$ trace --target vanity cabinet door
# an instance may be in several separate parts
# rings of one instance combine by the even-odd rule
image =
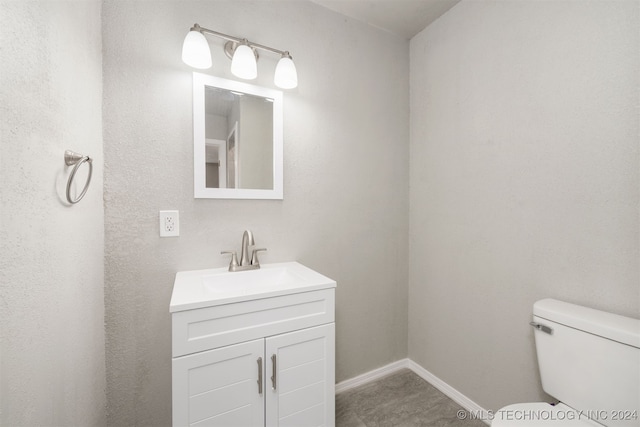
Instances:
[[[259,390],[259,371],[262,375],[262,385],[264,383],[264,338],[176,358],[172,360],[173,382],[173,426],[218,426],[222,427],[243,426],[264,426],[264,386],[260,395]],[[263,365],[259,366],[259,359]]]
[[[335,323],[324,325],[266,338],[265,344],[266,381],[266,427],[277,426],[281,427],[292,426],[298,427],[313,426],[324,426],[331,427],[335,425]]]

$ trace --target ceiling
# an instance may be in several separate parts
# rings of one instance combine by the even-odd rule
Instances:
[[[342,14],[385,30],[405,38],[410,39],[443,14],[461,0],[310,0],[315,3]]]

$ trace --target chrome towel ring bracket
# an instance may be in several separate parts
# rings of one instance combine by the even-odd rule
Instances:
[[[75,165],[70,175],[69,176],[66,188],[66,197],[68,202],[72,204],[76,204],[83,198],[87,191],[91,181],[93,168],[92,163],[92,159],[88,156],[84,156],[70,150],[66,150],[64,156],[66,165],[70,166]],[[72,199],[70,192],[71,192],[71,188],[76,172],[83,163],[87,163],[89,167],[89,171],[86,182],[83,189],[80,194],[76,199]]]

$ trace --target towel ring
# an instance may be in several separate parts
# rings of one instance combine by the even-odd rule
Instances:
[[[83,198],[87,191],[91,181],[93,168],[92,165],[92,159],[88,156],[82,155],[66,149],[64,157],[66,165],[70,166],[75,165],[68,179],[66,190],[66,197],[68,202],[72,204],[76,204]],[[89,167],[89,171],[87,179],[83,189],[79,196],[75,200],[70,197],[71,186],[77,171],[83,163],[88,163]]]

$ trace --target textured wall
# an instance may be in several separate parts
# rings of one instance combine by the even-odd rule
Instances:
[[[105,179],[105,282],[109,422],[113,425],[166,425],[170,423],[170,346],[171,334],[168,308],[175,271],[219,267],[229,262],[219,251],[239,248],[243,229],[253,229],[257,244],[269,248],[261,262],[297,260],[337,280],[337,381],[343,380],[407,356],[408,146],[409,131],[408,42],[336,14],[309,2],[214,1],[107,2],[103,6]],[[185,34],[193,23],[291,51],[299,72],[300,87],[284,94],[285,185],[283,201],[193,200],[191,70],[180,61],[180,50]],[[180,209],[180,238],[158,238],[158,210]],[[229,78],[229,62],[222,52],[222,40],[210,39],[215,66],[210,73]],[[277,57],[264,53],[259,62],[259,84],[270,86]]]
[[[2,341],[0,347],[0,426],[52,425],[69,426],[104,425],[106,421],[103,284],[104,280],[103,258],[102,143],[101,111],[102,93],[100,3],[96,1],[66,2],[0,1],[0,259],[0,324]],[[85,153],[95,158],[92,184],[83,200],[72,208],[65,200],[66,179],[71,169],[62,160],[65,148]],[[84,165],[77,178],[86,172]]]
[[[625,315],[640,316],[639,177],[640,4],[636,1],[567,1],[542,2],[462,1],[411,41],[411,108],[409,320],[409,357],[487,409],[497,409],[505,404],[542,398],[529,319],[534,301],[551,297]]]

